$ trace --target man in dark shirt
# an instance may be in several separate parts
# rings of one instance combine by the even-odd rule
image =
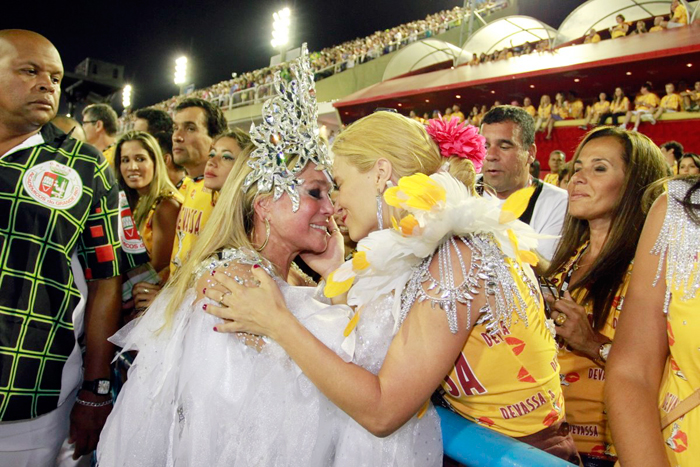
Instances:
[[[28,30],[0,30],[0,465],[25,466],[53,465],[60,446],[68,435],[75,444],[74,458],[95,449],[102,427],[111,409],[111,396],[109,392],[109,364],[115,349],[106,339],[117,330],[121,300],[121,248],[118,232],[118,186],[103,156],[94,148],[68,136],[49,123],[58,110],[63,69],[58,51],[46,38]],[[82,357],[78,340],[85,346]]]

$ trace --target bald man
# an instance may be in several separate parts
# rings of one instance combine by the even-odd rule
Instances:
[[[111,409],[109,389],[110,362],[114,349],[106,339],[117,330],[121,300],[121,248],[118,232],[118,186],[101,153],[94,148],[66,135],[49,122],[55,117],[59,103],[63,68],[59,52],[45,37],[30,31],[20,30],[0,30],[0,262],[0,364],[2,379],[0,390],[0,466],[53,466],[61,443],[69,436],[75,444],[74,457],[88,453],[95,448],[102,427]],[[77,340],[82,337],[85,349],[83,357]]]

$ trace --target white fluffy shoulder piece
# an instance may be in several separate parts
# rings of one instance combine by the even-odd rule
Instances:
[[[403,209],[407,214],[399,220],[392,218],[392,228],[373,232],[359,242],[356,254],[329,276],[325,291],[326,296],[332,297],[348,292],[348,305],[358,308],[383,295],[392,292],[399,297],[416,266],[432,254],[445,242],[456,236],[487,234],[491,236],[504,254],[518,264],[527,263],[534,265],[538,261],[534,252],[540,238],[551,238],[536,233],[531,227],[517,219],[525,210],[534,190],[530,187],[512,194],[501,207],[498,201],[471,194],[464,185],[448,173],[438,173],[430,176],[418,174],[402,178],[397,186],[385,190],[384,199],[391,206]],[[400,300],[395,301],[394,317],[398,320]],[[525,267],[532,281],[536,282],[530,267]]]

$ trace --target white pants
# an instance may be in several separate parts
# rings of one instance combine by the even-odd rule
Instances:
[[[53,467],[62,444],[68,436],[70,423],[69,418],[75,396],[74,395],[56,409],[35,419],[24,421],[0,423],[0,467]]]

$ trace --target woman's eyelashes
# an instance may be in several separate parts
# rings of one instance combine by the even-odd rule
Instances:
[[[223,152],[221,155],[221,159],[224,161],[228,162],[232,162],[236,159],[235,158],[232,153],[228,152]],[[209,154],[209,159],[211,159],[215,158],[217,154],[215,150],[212,150]]]
[[[304,190],[308,195],[317,200],[321,200],[325,197],[331,198],[330,197],[330,193],[328,189],[322,188],[309,188],[311,189],[306,189]]]

